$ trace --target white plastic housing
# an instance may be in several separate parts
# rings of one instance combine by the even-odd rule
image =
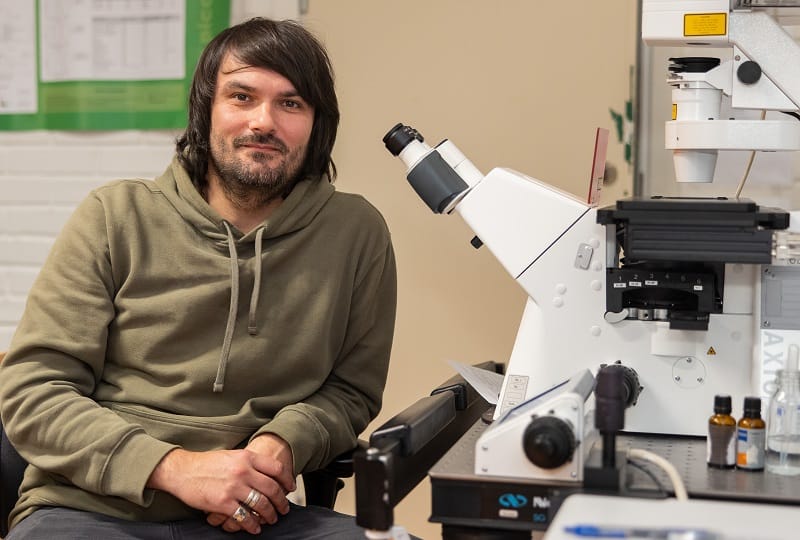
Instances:
[[[672,89],[672,98],[676,122],[704,120],[715,120],[719,117],[722,94],[722,90],[714,88],[704,81],[691,81],[682,83]],[[673,158],[676,181],[686,183],[709,183],[713,180],[718,154],[716,149],[695,150],[691,146],[689,150],[677,149],[673,151]]]
[[[475,470],[475,475],[502,476],[531,479],[543,479],[577,482],[583,479],[584,456],[589,446],[587,438],[593,425],[585,425],[585,404],[593,386],[593,377],[589,371],[584,369],[574,374],[566,383],[527,403],[521,405],[512,416],[497,419],[482,434],[476,444],[475,453]],[[553,416],[560,419],[572,428],[577,446],[571,459],[560,466],[550,469],[541,468],[530,461],[525,453],[523,443],[525,430],[534,416]]]
[[[727,14],[730,7],[730,0],[644,0],[642,6],[642,39],[648,45],[685,45],[702,43],[719,46],[723,46],[727,41],[727,33],[722,35],[688,36],[684,35],[684,18],[687,13],[694,14]]]
[[[466,194],[455,209],[500,262],[509,274],[516,278],[552,244],[558,236],[589,210],[589,206],[572,195],[540,181],[509,169],[494,168]]]
[[[785,151],[800,150],[800,122],[776,120],[676,120],[665,123],[665,148],[673,150],[676,180],[680,182],[709,182],[713,180],[718,150],[744,150]]]
[[[707,415],[697,413],[706,410],[716,394],[755,395],[759,384],[754,364],[755,333],[753,292],[759,273],[746,266],[728,265],[725,287],[732,293],[725,298],[722,314],[711,314],[708,331],[671,330],[666,321],[643,321],[606,318],[606,264],[614,264],[613,233],[607,243],[606,227],[597,223],[597,210],[569,194],[512,170],[496,168],[472,188],[455,209],[529,296],[505,376],[496,415],[538,394],[582,369],[596,370],[601,365],[618,361],[636,370],[645,389],[635,407],[627,412],[626,430],[650,433],[705,435]]]

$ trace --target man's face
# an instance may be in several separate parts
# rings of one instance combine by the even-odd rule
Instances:
[[[218,74],[215,95],[212,103],[210,136],[211,152],[210,175],[216,175],[226,190],[235,193],[259,193],[262,200],[273,199],[281,195],[294,180],[304,160],[314,121],[314,108],[299,96],[297,91],[288,79],[271,70],[244,65],[229,53],[224,59]]]

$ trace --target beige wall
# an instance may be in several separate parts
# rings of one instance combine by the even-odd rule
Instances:
[[[618,169],[618,180],[604,189],[603,202],[628,194],[632,179],[613,129],[609,108],[620,112],[630,97],[630,67],[635,61],[637,5],[633,0],[559,2],[452,0],[312,0],[304,22],[326,43],[336,71],[342,118],[335,158],[339,171],[338,189],[363,193],[384,215],[391,229],[398,262],[399,304],[392,363],[383,412],[371,429],[423,396],[454,373],[444,361],[451,359],[472,363],[488,360],[505,361],[511,351],[525,297],[487,250],[474,250],[469,243],[472,234],[458,217],[433,215],[405,182],[403,165],[384,150],[381,138],[397,121],[415,126],[433,143],[450,137],[484,173],[496,166],[510,167],[583,196],[590,171],[595,127],[612,129],[608,161]],[[424,538],[439,538],[439,526],[427,523],[431,502],[427,480],[396,508],[396,521]],[[339,510],[353,512],[354,496],[351,486],[341,495]]]

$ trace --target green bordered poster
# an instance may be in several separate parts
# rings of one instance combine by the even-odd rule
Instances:
[[[186,126],[186,101],[194,67],[203,48],[217,33],[230,24],[230,0],[0,0],[0,20],[16,22],[0,34],[0,130],[83,130],[180,129]]]

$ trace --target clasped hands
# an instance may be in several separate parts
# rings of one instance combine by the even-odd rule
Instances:
[[[148,487],[169,492],[190,506],[207,512],[207,522],[230,532],[245,530],[253,534],[260,533],[262,525],[275,523],[280,515],[286,514],[290,509],[286,495],[296,489],[291,449],[284,440],[273,434],[263,434],[253,439],[244,449],[201,452],[192,452],[181,449],[172,450],[162,460],[153,472],[148,482]]]

